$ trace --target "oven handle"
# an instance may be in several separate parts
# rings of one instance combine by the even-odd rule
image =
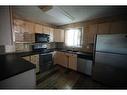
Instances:
[[[42,55],[52,54],[52,53],[51,51],[50,53],[39,54]]]

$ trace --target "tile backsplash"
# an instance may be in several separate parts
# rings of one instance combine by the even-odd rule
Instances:
[[[15,45],[5,45],[5,51],[6,53],[11,52],[15,52]]]
[[[5,46],[2,46],[1,44],[0,49],[0,54],[3,53],[5,53]]]
[[[16,52],[25,51],[31,51],[32,50],[31,45],[30,43],[17,43],[16,42],[15,47]]]
[[[0,54],[4,53],[15,52],[21,52],[28,51],[32,51],[32,45],[34,44],[30,43],[16,43],[13,45],[4,45],[6,46],[1,45],[0,48]],[[48,43],[46,44],[48,49],[70,49],[70,50],[73,48],[66,47],[64,43],[62,42],[50,42],[52,43]],[[93,48],[93,44],[91,43],[86,46],[84,46],[81,48],[74,48],[74,50],[84,51],[91,52],[92,52]],[[83,47],[87,47],[87,49],[86,49]]]
[[[15,52],[15,45],[1,45],[0,48],[0,54],[6,53]]]
[[[17,43],[16,42],[15,47],[16,52],[25,51],[32,51],[32,45],[34,44],[30,43]],[[56,44],[53,42],[49,43],[40,43],[40,45],[46,45],[47,48],[50,49],[56,48]],[[35,44],[37,44],[36,42]],[[39,44],[39,43],[38,42],[38,44]]]

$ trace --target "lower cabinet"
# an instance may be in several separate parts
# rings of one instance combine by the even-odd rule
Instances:
[[[30,62],[36,65],[36,69],[35,70],[37,74],[40,70],[39,69],[39,55],[32,55],[30,59],[32,61]]]
[[[64,52],[56,51],[54,55],[54,64],[57,64],[62,66],[73,70],[77,70],[77,54],[73,54]]]
[[[68,65],[69,63],[69,68],[73,70],[77,70],[77,55],[75,54],[70,54],[69,56],[69,60]]]
[[[36,65],[36,69],[35,70],[37,74],[40,70],[39,69],[39,54],[35,55],[34,55],[22,57],[24,59]]]
[[[54,58],[54,64],[58,64],[64,67],[67,67],[66,56],[64,52],[55,51]]]

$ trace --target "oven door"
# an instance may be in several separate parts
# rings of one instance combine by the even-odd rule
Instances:
[[[40,69],[41,74],[42,73],[52,68],[53,64],[52,55],[52,53],[43,53],[45,54],[40,54],[39,59]]]

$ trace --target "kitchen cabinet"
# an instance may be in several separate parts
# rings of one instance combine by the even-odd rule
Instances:
[[[119,21],[111,22],[111,29],[110,33],[113,34],[126,33],[127,33],[127,20],[123,21]]]
[[[24,59],[36,65],[36,69],[35,70],[37,74],[39,71],[39,55],[37,54],[38,55],[34,55],[22,57]]]
[[[50,32],[49,27],[47,26],[43,26],[43,32],[44,34],[48,34],[49,36]]]
[[[13,20],[14,24],[14,32],[21,32],[25,33],[23,32],[34,33],[35,32],[34,27],[35,29],[35,24],[31,22],[26,21],[18,19],[15,19]]]
[[[55,29],[54,34],[54,41],[57,42],[64,42],[64,30],[62,29]]]
[[[50,27],[42,25],[37,24],[35,27],[35,33],[41,33],[48,34],[50,38],[49,37],[49,42],[53,42],[54,41],[54,37],[53,32],[54,34],[54,29]]]
[[[14,42],[18,43],[22,42],[20,43],[30,43],[35,42],[35,38],[34,34],[27,32],[14,32]]]
[[[0,45],[12,45],[13,43],[12,28],[12,14],[11,7],[3,6],[1,6],[0,9]]]
[[[21,43],[19,42],[25,43],[29,43],[34,42],[35,38],[34,35],[33,31],[34,33],[34,24],[29,22],[17,19],[14,19],[14,25],[13,34],[13,38],[14,40],[13,41],[17,43]]]
[[[35,64],[36,65],[36,69],[35,70],[37,74],[40,70],[39,69],[39,55],[38,54],[36,55],[32,55],[31,58],[31,63]]]
[[[24,56],[26,57],[22,57],[24,60],[25,58],[25,60],[30,62],[31,61],[30,58],[31,60],[30,56]]]
[[[35,42],[35,35],[33,33],[25,32],[23,34],[23,42],[27,42],[30,43]]]
[[[54,35],[53,37],[54,29],[53,28],[46,26],[42,26],[43,28],[43,32],[44,34],[48,34],[49,36],[49,42],[53,42],[54,40]]]
[[[43,33],[43,30],[42,25],[38,24],[35,24],[35,33]]]
[[[54,42],[54,37],[53,32],[54,34],[54,28],[49,28],[49,33],[50,31],[49,36],[50,34],[49,42]]]
[[[98,29],[97,34],[109,34],[110,32],[110,23],[108,22],[104,22],[106,23],[102,23],[98,24]]]
[[[67,67],[68,68],[76,71],[77,69],[77,54],[65,53],[67,54],[65,54],[67,59],[66,59],[68,63],[66,64],[68,64]]]
[[[113,21],[105,22],[101,23],[91,24],[86,25],[84,31],[85,29],[84,36],[84,40],[86,45],[90,43],[94,43],[94,39],[96,34],[117,34],[121,33],[119,34],[123,33],[127,33],[127,20],[122,21],[124,20],[121,20],[117,21]]]
[[[67,67],[66,56],[64,52],[62,52],[56,51],[54,57],[54,64],[58,64],[64,67]]]
[[[54,56],[54,64],[57,64],[62,66],[73,70],[77,70],[77,54],[73,54],[64,52],[56,51],[56,52]]]
[[[17,32],[20,33],[18,32],[22,33],[25,32],[25,28],[24,24],[25,26],[25,21],[18,19],[13,19],[14,24],[13,28],[14,26],[13,30],[14,28],[13,32]]]
[[[49,36],[49,42],[54,42],[54,28],[48,26],[40,25],[42,24],[37,24],[30,22],[18,19],[14,19],[14,25],[13,34],[14,42],[20,43],[20,42],[24,43],[22,42],[26,43],[30,43],[35,42],[35,38],[34,33],[42,33],[50,35]]]
[[[13,23],[14,21],[13,26],[13,41],[16,42],[23,42],[24,40],[24,34],[23,34],[25,30],[24,29],[24,21],[22,20],[17,19],[13,19]]]
[[[34,25],[35,27],[34,23],[28,22],[29,21],[24,21],[24,29],[25,31],[24,32],[34,33]]]
[[[14,35],[14,42],[24,42],[24,33],[22,32],[14,32],[13,35],[14,33],[13,37]]]
[[[88,31],[85,32],[85,41],[87,44],[92,43],[94,43],[94,38],[97,33],[97,24],[92,24],[88,26]]]

